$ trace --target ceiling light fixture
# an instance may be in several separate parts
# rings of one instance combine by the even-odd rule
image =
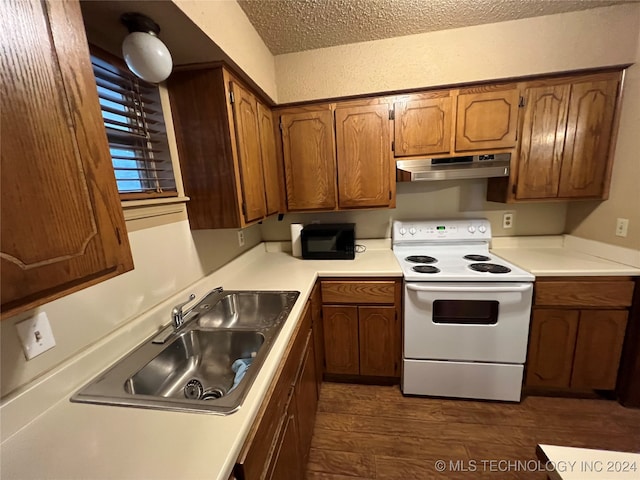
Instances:
[[[120,18],[121,22],[127,27],[130,33],[125,38],[122,45],[122,51],[124,59],[128,67],[135,75],[144,80],[153,83],[158,83],[165,80],[172,71],[172,60],[170,52],[165,45],[157,36],[161,29],[151,18],[139,13],[124,13]]]

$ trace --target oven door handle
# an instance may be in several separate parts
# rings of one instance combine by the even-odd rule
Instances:
[[[497,287],[485,287],[480,285],[474,286],[465,285],[464,287],[456,287],[448,286],[446,287],[434,285],[426,286],[411,284],[406,284],[406,288],[413,291],[434,292],[456,292],[473,293],[478,292],[483,293],[487,292],[491,293],[498,292],[524,292],[531,288],[531,283],[518,284],[520,285]]]

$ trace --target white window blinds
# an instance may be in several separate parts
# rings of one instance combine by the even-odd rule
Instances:
[[[123,200],[141,199],[158,197],[177,196],[176,188],[158,87],[140,80],[124,68],[112,64],[92,54],[91,58],[103,117],[119,192]]]

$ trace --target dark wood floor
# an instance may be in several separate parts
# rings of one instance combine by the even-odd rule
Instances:
[[[536,460],[535,448],[538,443],[636,452],[640,452],[640,410],[625,408],[611,400],[557,398],[528,396],[519,404],[408,397],[403,397],[398,386],[391,387],[330,383],[323,383],[307,472],[307,480],[396,479],[400,480],[425,479],[546,479],[544,472],[511,469],[506,463],[482,464],[482,460]],[[469,467],[469,460],[476,460],[476,472],[452,473],[449,462],[459,460],[466,462],[459,464]],[[435,460],[446,460],[447,469],[440,474],[435,469]],[[500,468],[512,471],[495,471]]]

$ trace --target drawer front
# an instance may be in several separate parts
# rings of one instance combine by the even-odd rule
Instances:
[[[631,305],[634,286],[633,281],[603,281],[581,282],[559,281],[535,282],[535,306],[600,307],[627,307]]]
[[[395,290],[396,282],[392,280],[387,281],[321,281],[322,300],[323,304],[338,304],[342,303],[355,304],[395,304]]]

